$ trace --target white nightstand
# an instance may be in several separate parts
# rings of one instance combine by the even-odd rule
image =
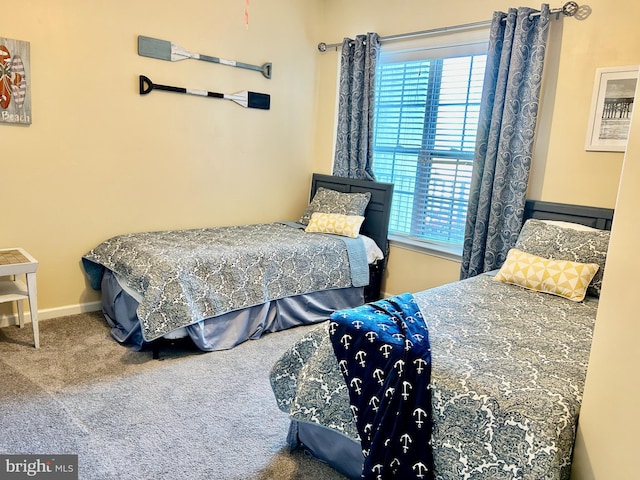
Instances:
[[[24,310],[23,301],[28,298],[32,325],[35,348],[39,348],[39,332],[37,316],[37,300],[36,271],[38,267],[38,261],[23,249],[18,247],[7,249],[0,249],[0,277],[12,277],[9,279],[4,279],[0,278],[0,303],[17,301],[18,310],[19,324],[21,328],[24,326]],[[17,276],[25,274],[26,280],[26,285]]]

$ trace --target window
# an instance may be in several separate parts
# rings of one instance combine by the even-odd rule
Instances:
[[[428,248],[459,252],[464,238],[466,215],[486,59],[486,41],[479,45],[430,49],[411,53],[397,52],[387,55],[383,51],[378,66],[376,85],[373,166],[376,180],[395,184],[390,226],[392,240],[423,242]]]

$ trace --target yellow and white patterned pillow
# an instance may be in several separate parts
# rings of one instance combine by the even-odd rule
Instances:
[[[360,229],[365,217],[331,213],[322,213],[317,212],[313,213],[304,232],[314,232],[334,234],[354,238],[358,237]]]
[[[553,260],[539,257],[514,248],[508,251],[506,260],[494,278],[495,281],[517,285],[533,290],[561,296],[573,301],[582,301],[586,294],[587,287],[598,270],[599,265],[590,263],[582,263],[563,260]]]

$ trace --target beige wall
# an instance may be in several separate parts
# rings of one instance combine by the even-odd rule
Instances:
[[[640,122],[637,114],[632,125],[628,148],[626,153],[614,220],[592,348],[574,456],[573,478],[582,480],[603,479],[630,480],[639,478],[637,459],[640,446],[637,433],[640,429],[640,422],[637,412],[640,395],[640,376],[637,369],[640,364],[640,327],[637,304],[633,293],[635,279],[640,268],[640,258],[634,254],[640,233],[637,210],[640,203]]]
[[[584,146],[596,67],[636,64],[640,63],[640,31],[635,24],[640,15],[640,5],[629,0],[618,1],[614,10],[609,0],[594,0],[589,3],[592,12],[584,19],[568,18],[552,21],[549,40],[542,105],[539,114],[540,121],[529,190],[529,198],[606,207],[614,207],[623,154],[607,152],[586,152]],[[454,3],[416,0],[324,0],[322,12],[322,36],[316,40],[334,44],[347,37],[373,30],[383,36],[489,20],[493,11],[520,5],[507,0],[479,2],[472,0],[459,0]],[[458,263],[392,247],[384,290],[389,294],[418,290],[458,279]],[[318,108],[313,165],[315,170],[330,172],[332,159],[338,53],[332,50],[318,56]],[[562,6],[551,3],[552,8]]]
[[[41,318],[72,312],[75,305],[98,300],[98,294],[89,289],[80,265],[80,256],[101,241],[116,234],[143,230],[206,226],[297,218],[307,203],[314,135],[316,59],[314,53],[317,3],[292,0],[251,1],[249,27],[244,24],[244,1],[234,0],[186,0],[176,3],[151,0],[36,0],[13,3],[1,29],[0,36],[31,42],[32,123],[29,127],[0,124],[0,185],[3,201],[0,226],[0,247],[22,246],[39,260],[38,281]],[[137,56],[137,38],[139,34],[170,40],[196,52],[257,64],[273,62],[273,77],[270,81],[257,72],[192,60],[174,63]],[[142,73],[157,83],[228,93],[247,90],[271,94],[271,111],[246,109],[230,101],[155,91],[144,97],[138,94],[138,76]]]

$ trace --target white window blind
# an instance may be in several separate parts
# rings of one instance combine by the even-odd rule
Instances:
[[[444,246],[459,246],[463,243],[468,198],[486,58],[486,42],[442,48],[431,48],[421,51],[382,53],[378,67],[376,85],[373,164],[377,181],[395,183],[390,227],[392,235]]]

